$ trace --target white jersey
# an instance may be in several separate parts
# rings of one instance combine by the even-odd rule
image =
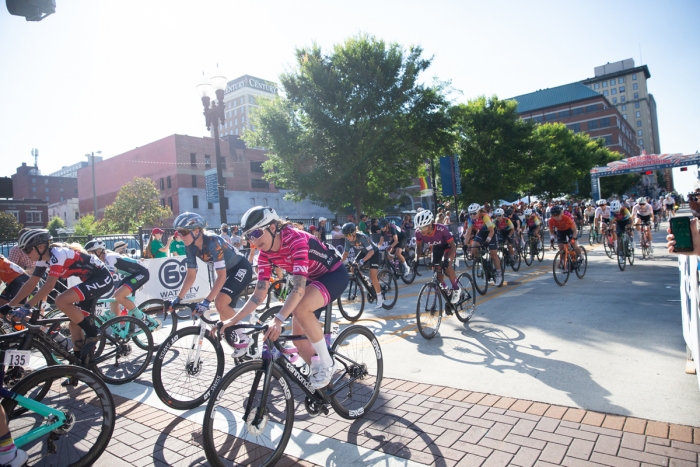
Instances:
[[[661,201],[657,200],[655,200],[653,204],[653,210],[655,211],[659,211],[662,209],[662,205]]]
[[[652,206],[648,203],[647,203],[643,206],[639,204],[635,204],[635,205],[632,211],[632,215],[633,217],[638,216],[648,216],[652,215]]]
[[[666,198],[665,198],[664,202],[667,206],[671,206],[675,204],[675,202],[672,198],[668,197]]]
[[[609,219],[611,214],[611,212],[610,208],[606,205],[604,210],[600,207],[596,208],[595,213],[595,217],[598,218]]]
[[[583,214],[587,217],[591,217],[595,216],[596,212],[596,208],[595,210],[592,206],[590,206],[585,209]]]

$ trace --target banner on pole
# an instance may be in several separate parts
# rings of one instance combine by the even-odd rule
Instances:
[[[210,169],[205,171],[206,200],[210,203],[219,203],[218,180],[217,169]]]
[[[441,156],[440,159],[440,176],[442,184],[442,196],[454,196],[454,177],[453,173],[454,169],[453,161],[451,156]]]

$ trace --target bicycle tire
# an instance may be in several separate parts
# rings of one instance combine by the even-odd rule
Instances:
[[[461,294],[460,301],[455,307],[455,314],[460,322],[464,323],[469,321],[473,315],[476,309],[476,289],[472,277],[467,273],[463,273],[456,279],[460,286]]]
[[[485,268],[481,258],[477,257],[473,265],[472,270],[472,277],[474,281],[476,288],[477,292],[481,295],[485,295],[488,289],[489,283],[489,277],[488,273]]]
[[[415,254],[415,248],[412,247],[407,250],[405,257],[406,263],[409,269],[408,274],[401,274],[401,279],[405,284],[409,284],[413,283],[416,277],[416,270],[414,266]]]
[[[5,376],[3,383],[6,388],[10,390],[24,378],[41,370],[58,364],[54,358],[50,349],[41,342],[37,340],[32,340],[30,344],[29,350],[35,352],[30,358],[30,366],[28,371],[25,367],[18,367],[6,366]],[[36,395],[40,400],[50,389],[49,384]],[[19,339],[15,342],[9,343],[8,349],[19,347],[23,341]],[[16,416],[28,410],[20,406],[20,408],[15,410],[16,413],[11,413],[11,416]]]
[[[332,406],[337,414],[343,418],[351,420],[360,418],[368,412],[376,401],[379,395],[383,374],[383,360],[380,345],[375,335],[365,327],[357,325],[353,325],[342,331],[334,341],[331,348],[331,352],[338,368],[329,388],[349,384],[330,399]],[[358,371],[362,372],[362,376],[350,382],[350,375],[355,375]]]
[[[560,263],[562,263],[562,250],[556,252],[553,263],[553,276],[556,283],[560,286],[564,286],[569,279],[570,271],[568,265],[564,265],[563,267],[560,267]],[[559,273],[561,277],[557,277]]]
[[[161,401],[170,407],[180,410],[188,410],[199,406],[209,399],[216,385],[220,381],[224,371],[225,358],[222,345],[205,331],[200,356],[198,362],[190,361],[189,353],[194,350],[198,340],[200,331],[200,326],[190,326],[178,330],[167,340],[163,344],[157,353],[153,364],[152,375],[154,390]],[[214,354],[216,359],[216,365],[211,364]]]
[[[338,308],[342,316],[347,320],[351,322],[357,321],[361,317],[365,307],[366,300],[364,287],[359,282],[355,276],[351,276],[344,292],[336,300]]]
[[[544,246],[543,244],[543,248],[539,248],[538,247],[536,256],[539,263],[543,261],[545,252]]]
[[[165,305],[165,301],[160,299],[152,299],[144,302],[138,306],[140,311],[149,317],[158,321],[160,325],[158,329],[153,329],[149,326],[153,339],[153,352],[157,352],[161,344],[177,330],[178,316],[175,312],[167,312]],[[142,349],[145,344],[139,339],[134,339],[134,343]]]
[[[533,256],[532,252],[530,248],[530,242],[528,241],[525,245],[522,252],[524,261],[527,266],[531,266],[533,262]]]
[[[393,308],[397,302],[398,294],[398,284],[394,275],[388,269],[383,269],[378,272],[378,279],[382,293],[384,297],[384,302],[382,306],[383,308],[388,310]]]
[[[247,404],[251,404],[252,409],[249,418],[251,422],[261,398],[264,378],[262,361],[250,361],[235,367],[227,373],[216,387],[204,413],[203,432],[203,444],[206,458],[214,467],[254,465],[260,467],[274,466],[282,455],[291,435],[294,421],[294,399],[289,381],[275,363],[271,368],[270,391],[267,396],[266,415],[260,427],[251,427],[251,423],[244,422],[241,415],[245,414]],[[252,387],[257,379],[258,385],[257,389]]]
[[[604,250],[607,256],[611,259],[613,259],[614,251],[614,249],[610,242],[609,236],[605,235],[603,239],[603,242]]]
[[[429,282],[422,287],[418,296],[416,311],[416,319],[419,332],[426,339],[431,339],[437,335],[442,318],[443,311],[442,296],[437,285],[433,282]]]
[[[626,267],[626,259],[624,250],[624,246],[621,247],[623,248],[618,248],[616,254],[617,261],[619,269],[622,271],[624,271]]]
[[[594,245],[596,236],[595,230],[592,228],[590,228],[589,233],[589,245],[592,246]]]
[[[108,388],[98,375],[81,367],[69,365],[60,365],[46,368],[31,374],[22,380],[13,388],[13,392],[38,401],[45,405],[70,413],[73,418],[73,425],[62,433],[52,431],[53,442],[57,453],[49,454],[45,435],[20,447],[29,454],[29,463],[33,466],[60,466],[80,467],[92,465],[103,453],[110,441],[114,428],[116,416],[114,400]],[[44,422],[44,417],[25,409],[19,415],[10,417],[9,426],[15,440]],[[2,404],[6,414],[17,413],[18,401],[11,399],[3,399]],[[75,379],[80,383],[76,386],[62,386],[61,382],[66,378]],[[38,399],[35,389],[49,386],[51,390]]]
[[[627,239],[626,247],[627,257],[629,264],[630,265],[634,265],[635,259],[634,255],[635,249],[630,238]]]
[[[93,360],[89,368],[100,375],[104,381],[110,384],[119,385],[133,381],[143,373],[150,363],[153,353],[153,339],[149,329],[144,322],[132,316],[120,316],[111,319],[101,325],[99,330],[103,333]],[[135,336],[145,340],[146,348],[131,345]],[[124,357],[129,357],[130,361],[124,361]],[[119,334],[126,332],[125,338]]]
[[[516,245],[513,246],[514,249],[513,260],[510,260],[510,264],[511,268],[514,272],[516,272],[520,269],[521,265],[521,255]]]
[[[583,260],[575,269],[576,276],[580,279],[581,279],[585,276],[587,269],[587,254],[586,249],[582,246],[578,246],[581,250],[581,256]]]
[[[474,260],[474,259],[468,251],[472,248],[470,247],[465,248],[467,249],[463,249],[463,258],[466,268],[471,268],[473,264]]]

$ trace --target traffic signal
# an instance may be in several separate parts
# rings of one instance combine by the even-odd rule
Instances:
[[[9,12],[12,15],[25,17],[26,21],[40,21],[49,15],[55,13],[56,5],[55,0],[6,0],[6,5]]]
[[[653,174],[653,171],[649,170],[644,173],[647,175],[649,175]]]

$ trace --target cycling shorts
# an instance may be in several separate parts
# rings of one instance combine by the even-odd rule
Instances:
[[[29,275],[23,274],[14,279],[9,283],[7,283],[5,288],[0,296],[0,299],[10,302],[12,299],[19,291],[29,278]],[[26,299],[21,301],[21,305],[25,303]]]
[[[594,222],[595,215],[594,217],[594,215],[592,216],[588,216],[588,220],[589,224],[593,224]]]
[[[601,218],[602,222],[608,225],[610,224],[610,218]]]
[[[141,273],[128,276],[123,279],[119,283],[116,288],[126,287],[133,293],[139,289],[146,283],[148,282],[150,276],[148,271],[146,269],[145,273]]]
[[[510,236],[511,232],[510,230],[499,230],[498,232],[498,236],[499,242],[504,243],[505,243]]]
[[[450,245],[433,245],[432,260],[432,264],[440,264],[443,260],[446,251],[450,249]]]
[[[329,271],[312,281],[307,281],[306,287],[314,287],[320,291],[324,299],[324,305],[313,313],[320,319],[321,313],[325,312],[325,307],[330,303],[336,300],[340,297],[347,287],[349,280],[349,272],[343,263],[337,263],[333,270]]]
[[[475,237],[474,236],[474,241],[480,245],[486,244],[486,239],[489,233],[488,231],[479,231]],[[495,233],[488,244],[489,250],[494,250],[498,249],[498,241],[497,236]]]
[[[80,297],[79,302],[75,305],[82,310],[84,316],[89,316],[94,312],[97,300],[103,296],[109,295],[112,291],[114,286],[112,275],[106,268],[101,268],[93,271],[89,277],[84,281],[70,289],[76,291]]]
[[[537,225],[532,225],[534,226],[528,226],[528,231],[529,235],[534,235],[535,230],[539,228],[541,226]]]
[[[650,223],[651,215],[638,215],[638,217],[642,222],[643,223],[648,225]]]
[[[630,225],[631,219],[626,219],[628,220],[620,221],[616,221],[616,231],[617,235],[621,235],[624,232],[627,225]]]
[[[226,270],[226,280],[220,292],[230,297],[232,301],[231,304],[235,304],[236,298],[245,290],[252,280],[252,267],[246,258],[241,258],[234,267]]]
[[[572,239],[574,238],[573,229],[569,228],[571,229],[561,230],[557,230],[556,235],[557,233],[557,243],[567,243]]]
[[[653,210],[653,213],[655,217],[660,216],[661,214],[661,210]]]
[[[398,242],[395,248],[401,248],[401,249],[405,248],[407,241],[407,236],[405,232],[401,232],[397,234],[397,238]]]

